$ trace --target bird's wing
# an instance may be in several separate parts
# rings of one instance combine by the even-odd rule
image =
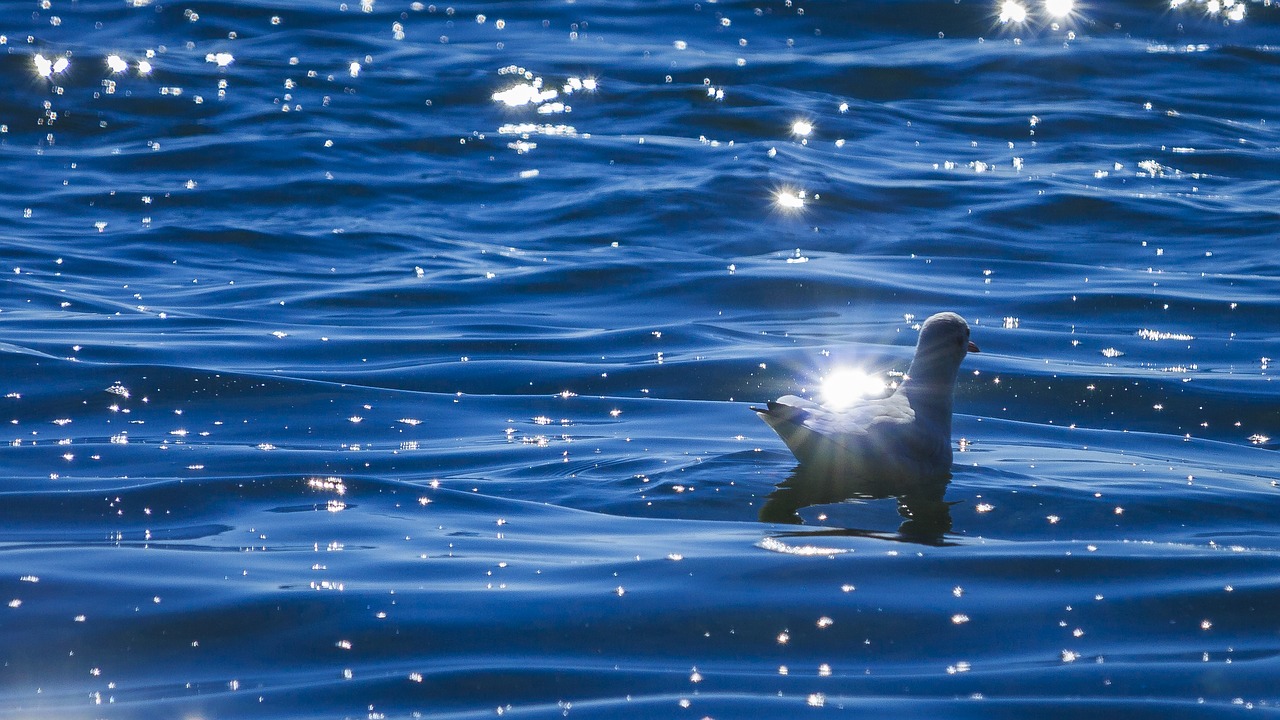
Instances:
[[[854,438],[888,432],[892,432],[894,428],[910,425],[916,416],[907,402],[899,396],[891,396],[842,409],[830,409],[819,406],[808,408],[804,424],[812,430],[825,436]]]
[[[795,396],[785,396],[769,403],[766,408],[753,408],[772,426],[794,451],[811,445],[817,437],[820,444],[839,447],[852,453],[881,452],[886,448],[902,442],[900,437],[909,435],[915,414],[904,398],[897,396],[875,400],[848,408],[832,409]]]
[[[773,428],[798,458],[807,457],[816,440],[822,444],[821,435],[807,425],[814,420],[815,414],[819,415],[826,411],[815,403],[795,396],[785,396],[775,401],[769,401],[764,408],[751,407],[769,426]]]
[[[819,404],[793,395],[788,395],[768,402],[765,408],[750,407],[752,410],[760,414],[774,419],[799,423],[810,417],[813,412],[821,412],[826,411]]]

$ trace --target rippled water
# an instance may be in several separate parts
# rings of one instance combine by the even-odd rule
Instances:
[[[1269,2],[976,3],[972,2],[520,2],[428,5],[405,2],[26,0],[0,5],[0,418],[9,420],[0,481],[0,716],[20,718],[782,717],[836,711],[909,717],[1202,717],[1276,712],[1280,699],[1279,394],[1273,364],[1280,358],[1279,9]],[[890,498],[811,505],[775,487],[791,478],[795,460],[747,406],[786,393],[817,394],[822,377],[852,366],[891,381],[908,363],[920,319],[945,308],[967,316],[983,353],[966,359],[957,393],[956,464],[943,520],[920,532]]]

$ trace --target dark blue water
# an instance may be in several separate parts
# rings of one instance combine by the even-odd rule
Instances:
[[[930,718],[1217,717],[1276,713],[1280,705],[1280,383],[1280,9],[1267,1],[1079,3],[1068,16],[977,2],[502,2],[26,0],[0,4],[0,419],[0,669],[0,716],[18,718],[789,717],[830,713]],[[964,314],[983,353],[966,359],[957,393],[956,456],[946,524],[913,532],[891,498],[801,506],[773,493],[795,460],[747,406],[787,393],[816,394],[822,376],[849,365],[882,375],[906,369],[920,320],[941,309]]]

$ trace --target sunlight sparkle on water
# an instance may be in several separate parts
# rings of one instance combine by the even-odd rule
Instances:
[[[61,57],[54,60],[47,59],[42,55],[38,54],[34,56],[33,61],[37,74],[43,78],[50,78],[53,74],[65,72],[69,67],[69,60],[65,57]]]
[[[806,192],[802,190],[795,190],[784,188],[775,192],[775,203],[779,208],[789,211],[798,211],[804,208],[806,199]]]
[[[793,122],[791,129],[791,133],[798,137],[807,137],[813,132],[814,128],[813,124],[806,120],[801,119]]]
[[[122,73],[128,70],[128,64],[118,55],[108,55],[105,62],[110,71],[114,73]]]
[[[1000,7],[1000,11],[998,19],[1002,23],[1006,24],[1011,22],[1016,23],[1023,23],[1027,18],[1027,11],[1025,6],[1015,0],[1004,0]]]
[[[595,77],[588,77],[582,78],[571,76],[565,82],[562,91],[566,94],[570,94],[581,91],[591,92],[595,92],[598,86]]]
[[[559,93],[554,89],[542,90],[542,78],[537,78],[533,83],[516,85],[504,91],[493,93],[491,97],[493,101],[502,103],[510,107],[516,107],[528,104],[539,104],[557,98]]]
[[[823,378],[821,392],[824,403],[830,407],[839,408],[845,407],[862,398],[879,395],[885,390],[885,384],[881,378],[855,369],[842,369],[835,371]]]
[[[756,546],[769,551],[785,554],[801,556],[830,556],[847,553],[849,549],[834,547],[826,547],[811,545],[791,545],[776,538],[767,537],[758,542]],[[790,639],[789,633],[783,632],[777,636],[777,643],[784,646]]]
[[[1064,18],[1070,15],[1074,9],[1074,0],[1045,0],[1044,5],[1045,11],[1050,15],[1057,18]]]

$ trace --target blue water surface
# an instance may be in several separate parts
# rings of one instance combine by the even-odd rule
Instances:
[[[419,2],[396,0],[21,0],[0,7],[0,421],[0,718],[146,718],[677,717],[1162,718],[1276,715],[1280,706],[1280,384],[1280,7],[1255,0],[996,3],[967,0]],[[983,352],[966,359],[956,393],[956,463],[941,517],[923,528],[891,498],[797,498],[775,488],[793,478],[795,459],[748,407],[789,392],[821,399],[821,378],[852,367],[892,383],[908,366],[920,321],[941,309],[965,315]]]

